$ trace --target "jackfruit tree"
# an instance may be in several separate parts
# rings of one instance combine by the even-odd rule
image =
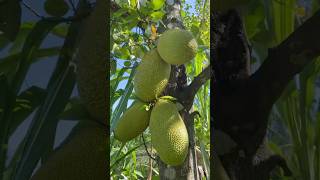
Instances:
[[[319,146],[319,129],[320,125],[318,103],[319,97],[318,93],[319,85],[319,60],[320,50],[319,46],[320,14],[318,1],[288,1],[284,0],[274,1],[229,1],[215,0],[213,4],[213,11],[211,11],[211,36],[214,37],[211,42],[213,76],[211,88],[214,90],[211,102],[213,154],[213,170],[211,171],[213,179],[251,180],[288,179],[319,179],[320,175],[319,170],[320,155]]]
[[[107,81],[107,44],[107,29],[108,9],[107,1],[103,0],[90,1],[84,0],[73,1],[61,0],[43,0],[37,1],[15,0],[1,0],[0,5],[0,155],[0,179],[23,180],[21,179],[84,180],[90,179],[101,180],[108,179],[108,142],[107,107],[107,96],[109,92]]]
[[[210,165],[209,161],[210,153],[209,99],[210,95],[209,84],[210,74],[209,61],[210,57],[209,44],[209,1],[194,1],[190,2],[157,0],[147,1],[125,1],[111,1],[111,9],[110,76],[111,87],[110,98],[111,102],[110,109],[110,136],[111,145],[110,160],[110,175],[112,179],[126,178],[131,179],[210,179]]]

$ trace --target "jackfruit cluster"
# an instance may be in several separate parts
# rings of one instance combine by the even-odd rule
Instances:
[[[194,58],[197,50],[197,44],[191,33],[185,30],[176,29],[172,29],[163,33],[158,40],[157,48],[151,50],[144,55],[136,70],[133,81],[134,85],[134,93],[137,98],[131,107],[127,109],[119,120],[114,131],[115,138],[123,142],[129,141],[141,134],[149,125],[151,134],[151,141],[162,161],[167,164],[175,166],[183,163],[188,153],[189,142],[187,129],[180,115],[176,104],[167,97],[162,96],[169,81],[171,70],[171,65],[180,65],[188,62]],[[146,110],[147,105],[150,109]]]

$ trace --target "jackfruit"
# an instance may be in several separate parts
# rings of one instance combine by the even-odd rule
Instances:
[[[194,58],[196,54],[198,45],[192,34],[188,31],[179,29],[172,29],[165,31],[159,38],[157,46],[157,51],[158,49],[159,54],[163,60],[170,64],[176,65],[180,65],[186,63]]]
[[[97,0],[95,8],[89,17],[85,20],[84,24],[84,28],[79,37],[81,37],[79,45],[78,54],[76,58],[77,62],[77,78],[79,94],[88,111],[94,119],[98,120],[106,124],[107,100],[108,89],[107,86],[107,50],[106,46],[107,30],[107,21],[106,17],[107,1],[103,0]]]
[[[167,164],[174,166],[181,165],[184,161],[188,153],[188,149],[189,143],[188,133],[185,125],[178,111],[176,104],[168,100],[159,99],[152,110],[151,114],[150,123],[151,142],[154,147],[159,155],[160,159]]]
[[[91,179],[98,180],[104,180],[108,178],[107,170],[108,166],[107,157],[107,144],[108,146],[107,137],[107,131],[105,127],[93,121],[91,122],[87,120],[86,122],[75,127],[76,129],[72,132],[71,137],[68,138],[67,142],[55,151],[44,164],[43,163],[40,167],[35,173],[31,179],[32,180],[87,180]]]
[[[65,0],[46,0],[44,4],[44,8],[48,14],[54,16],[59,17],[64,15],[68,12],[69,8],[67,2],[66,4]]]
[[[151,111],[147,111],[145,105],[146,107],[146,104],[141,102],[137,100],[137,101],[133,102],[133,103],[130,108],[125,111],[122,116],[119,120],[117,125],[114,131],[115,137],[117,139],[123,142],[126,142],[136,137],[140,134],[146,129],[149,124],[150,116]]]
[[[145,102],[149,102],[159,97],[165,88],[169,80],[170,76],[171,66],[162,60],[155,48],[144,55],[141,62],[138,66],[136,70],[136,73],[134,77],[134,87],[135,95],[141,100]]]

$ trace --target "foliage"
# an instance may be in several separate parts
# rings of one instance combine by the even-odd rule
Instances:
[[[111,91],[110,95],[111,103],[110,109],[111,115],[111,150],[110,154],[111,166],[111,177],[114,179],[146,179],[151,170],[153,178],[158,177],[158,165],[150,159],[146,151],[146,146],[149,152],[154,158],[155,154],[150,143],[150,134],[148,129],[143,133],[144,141],[140,136],[129,142],[123,145],[119,141],[115,140],[112,132],[118,120],[122,113],[131,103],[134,98],[132,80],[136,67],[145,53],[155,47],[157,37],[166,29],[165,25],[163,21],[166,15],[165,0],[154,0],[150,1],[140,0],[135,0],[125,1],[119,0],[114,2],[118,7],[113,9],[111,15],[111,29],[110,34],[111,38],[110,45],[111,49],[110,70]],[[196,37],[200,47],[193,61],[186,64],[188,80],[189,84],[209,63],[209,38],[209,1],[205,0],[199,0],[195,1],[182,1],[181,15],[185,26]],[[209,109],[210,105],[209,101],[210,93],[208,81],[197,93],[194,104],[194,110],[200,111],[201,117],[197,117],[195,124],[197,145],[206,156],[207,168],[209,170],[208,155],[210,148],[210,129],[209,122],[210,118]]]
[[[307,179],[314,180],[319,179],[320,166],[319,135],[319,120],[318,109],[313,108],[318,106],[318,99],[316,82],[317,82],[319,70],[319,61],[313,61],[292,81],[274,107],[270,117],[269,132],[269,146],[274,152],[283,155],[288,162],[294,174],[292,179]],[[252,69],[257,69],[266,57],[268,48],[274,47],[285,39],[319,7],[317,1],[297,1],[292,0],[288,1],[281,0],[263,1],[264,0],[256,1],[251,0],[246,7],[243,14],[246,30],[249,40],[252,45],[253,56]],[[272,179],[286,179],[281,172],[274,172]]]
[[[0,33],[0,51],[1,55],[0,64],[0,129],[0,179],[29,179],[39,161],[44,163],[54,150],[55,138],[58,121],[67,118],[79,120],[88,117],[87,113],[82,113],[84,108],[75,98],[71,99],[70,97],[75,87],[75,79],[74,66],[70,65],[73,59],[72,56],[75,52],[76,38],[80,29],[79,23],[65,16],[57,17],[50,17],[39,13],[25,1],[12,0],[0,2]],[[33,71],[32,67],[37,63],[48,59],[53,60],[57,60],[51,76],[47,77],[47,84],[44,88],[36,86],[29,87],[26,78],[29,72]],[[23,124],[31,118],[31,124],[15,152],[12,160],[7,159],[9,138],[14,135],[19,126]],[[79,1],[78,11],[88,10],[89,3],[83,0]],[[52,38],[52,35],[65,43],[52,46],[48,39]],[[71,1],[66,4],[68,12],[74,15],[71,11],[74,10],[75,5]],[[20,15],[30,13],[34,18],[27,18]],[[54,2],[51,8],[56,9]],[[43,6],[41,11],[45,12]],[[45,44],[50,47],[44,47]]]

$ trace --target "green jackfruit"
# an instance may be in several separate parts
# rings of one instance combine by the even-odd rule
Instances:
[[[108,167],[107,156],[107,148],[108,142],[107,133],[107,129],[96,122],[87,120],[82,124],[76,126],[74,130],[66,141],[66,144],[64,144],[49,157],[47,161],[40,166],[40,168],[36,171],[31,180],[87,180],[91,179],[98,180],[105,180],[108,176],[107,171]]]
[[[176,104],[170,101],[162,99],[159,99],[151,113],[150,124],[151,140],[152,144],[156,150],[159,155],[161,160],[167,164],[175,166],[177,165],[181,165],[184,161],[187,155],[188,151],[189,142],[188,137],[188,133],[185,125],[178,111]]]
[[[165,88],[169,80],[170,76],[171,66],[162,60],[158,53],[155,49],[154,49],[144,55],[141,62],[137,68],[136,73],[134,77],[134,87],[135,95],[141,100],[145,102],[149,102],[159,97]]]
[[[125,111],[119,121],[114,131],[115,137],[117,139],[123,142],[126,142],[136,137],[144,131],[147,127],[149,123],[150,117],[150,111],[147,111],[145,106],[146,104],[141,102],[137,100],[137,101],[133,102],[133,103],[130,108]]]
[[[106,41],[107,35],[107,23],[106,17],[107,1],[103,0],[97,0],[96,5],[93,11],[90,15],[84,22],[84,28],[79,37],[81,37],[78,52],[77,61],[77,76],[78,88],[80,96],[82,101],[85,105],[88,111],[92,117],[106,124],[107,101],[108,93],[109,88],[106,87],[108,86],[107,79],[107,45]]]
[[[157,51],[158,49],[159,54],[163,60],[170,64],[176,65],[180,65],[186,63],[194,58],[196,54],[198,45],[192,34],[188,31],[179,29],[170,29],[163,33],[159,38],[157,46]]]
[[[44,8],[48,14],[54,16],[59,17],[64,15],[68,12],[69,8],[68,4],[64,1],[66,0],[46,0],[44,6]]]

